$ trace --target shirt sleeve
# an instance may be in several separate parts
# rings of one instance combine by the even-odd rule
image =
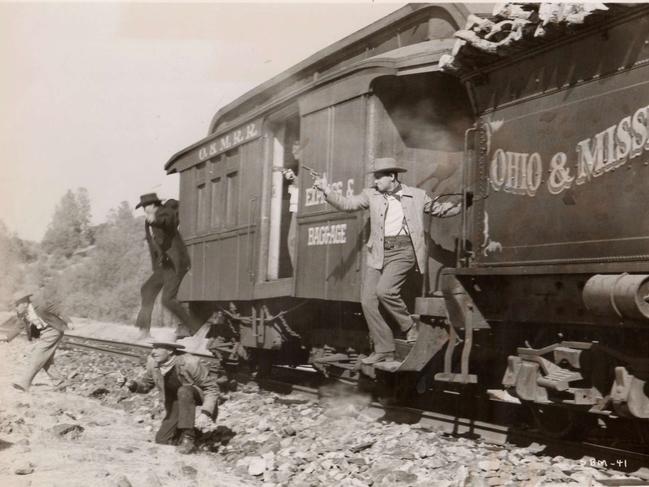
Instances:
[[[332,191],[331,190],[325,198],[327,202],[331,204],[335,208],[339,210],[349,212],[369,208],[369,199],[367,195],[364,191],[358,195],[354,195],[346,197]]]
[[[203,406],[200,408],[211,416],[214,414],[218,400],[219,388],[216,377],[212,374],[206,365],[198,359],[195,362],[192,373],[194,377],[196,385],[202,389],[204,393]]]
[[[136,386],[134,392],[143,393],[148,393],[154,386],[154,382],[153,377],[151,372],[151,368],[148,362],[145,372],[141,376],[134,380]]]

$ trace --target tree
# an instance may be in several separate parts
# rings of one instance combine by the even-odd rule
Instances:
[[[91,204],[87,188],[82,187],[77,189],[76,199],[78,207],[78,216],[80,233],[81,245],[86,246],[93,243],[93,236],[92,227],[90,226],[91,216]]]
[[[22,259],[20,241],[15,235],[11,235],[4,222],[0,221],[0,269],[4,269],[0,281],[0,304],[5,304],[11,301],[13,293],[19,289],[23,283],[23,276],[21,271]]]
[[[52,219],[42,241],[42,247],[45,252],[64,256],[68,258],[72,256],[75,251],[88,245],[91,241],[90,228],[90,203],[87,190],[83,188],[79,188],[76,195],[70,190],[63,196],[56,208]]]
[[[150,261],[144,239],[142,218],[135,218],[127,202],[122,202],[119,206],[111,211],[106,222],[96,228],[94,236],[95,246],[86,257],[75,256],[79,261],[67,267],[59,283],[60,295],[69,314],[116,321],[133,322],[139,306],[140,297],[139,288],[150,271]]]

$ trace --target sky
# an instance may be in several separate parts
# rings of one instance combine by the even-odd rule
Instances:
[[[312,54],[401,7],[400,3],[322,4],[129,3],[0,3],[0,117],[0,221],[23,239],[41,240],[58,202],[67,190],[85,187],[91,196],[93,223],[104,222],[109,210],[125,200],[134,207],[142,193],[157,192],[161,198],[178,197],[178,175],[167,176],[162,167],[174,153],[206,136],[210,120],[220,107]]]

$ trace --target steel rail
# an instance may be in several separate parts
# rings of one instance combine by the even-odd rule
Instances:
[[[629,464],[641,466],[649,465],[649,454],[587,442],[578,442],[552,438],[539,432],[515,429],[498,424],[445,414],[438,412],[410,407],[384,405],[375,401],[370,403],[366,412],[377,419],[385,419],[412,424],[416,423],[425,428],[429,428],[449,435],[479,438],[488,443],[500,445],[537,442],[545,445],[546,449],[558,451],[560,455],[590,456],[597,460],[604,460],[609,464],[614,459],[624,459],[628,469]],[[147,353],[152,346],[78,336],[68,334],[64,338],[63,344],[67,346],[134,358],[145,358],[145,353],[139,354],[128,352],[125,348],[135,348]],[[297,391],[316,398],[320,397],[320,389],[271,378],[254,378],[249,374],[237,371],[235,378],[248,381],[255,380],[262,388],[273,391],[288,393]],[[214,357],[201,354],[194,354],[209,362],[217,362]],[[313,371],[289,369],[293,372],[309,373],[313,377]],[[273,370],[288,370],[283,366],[275,366]],[[110,350],[106,345],[117,348]],[[209,369],[216,371],[216,366]]]

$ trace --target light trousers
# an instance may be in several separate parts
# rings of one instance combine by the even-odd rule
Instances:
[[[40,337],[36,339],[26,370],[18,383],[23,389],[27,390],[30,386],[37,373],[43,368],[46,372],[53,363],[55,352],[63,336],[63,333],[50,326],[40,331]]]
[[[401,295],[401,290],[406,280],[408,273],[416,266],[416,257],[412,245],[384,250],[384,264],[382,269],[368,268],[362,292],[361,302],[363,311],[369,330],[370,336],[374,344],[374,351],[380,353],[395,352],[395,345],[393,332],[381,313],[381,307],[397,323],[402,331],[407,331],[413,324],[413,320]]]

